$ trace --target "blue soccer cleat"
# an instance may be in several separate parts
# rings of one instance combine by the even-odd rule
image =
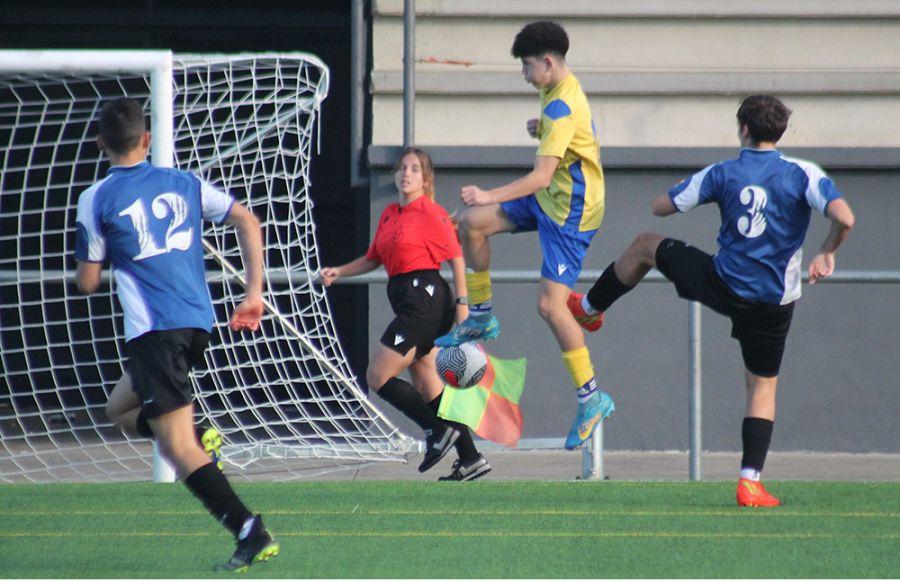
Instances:
[[[578,447],[588,440],[602,420],[608,417],[615,410],[615,404],[611,397],[603,391],[599,392],[583,403],[579,404],[575,420],[565,442],[565,448],[570,450]]]
[[[433,343],[437,346],[442,347],[458,346],[464,343],[484,341],[496,339],[500,333],[500,327],[498,319],[492,315],[486,316],[470,316],[449,333],[436,339]]]

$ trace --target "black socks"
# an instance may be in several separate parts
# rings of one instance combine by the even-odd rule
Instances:
[[[227,528],[237,538],[245,521],[253,516],[233,490],[225,476],[212,462],[198,469],[184,479],[185,486],[202,502],[209,512]]]
[[[141,408],[136,418],[136,422],[135,426],[139,435],[145,438],[154,439],[155,436],[149,424],[144,408]]]
[[[773,421],[759,418],[745,417],[742,426],[743,455],[741,462],[741,468],[751,468],[759,472],[763,470],[774,427]]]
[[[614,266],[615,263],[611,263],[604,271],[588,292],[587,295],[588,302],[592,308],[601,312],[605,312],[616,300],[634,288],[621,282],[615,273]]]
[[[379,396],[403,413],[425,431],[436,432],[441,432],[443,426],[435,414],[424,401],[420,394],[408,382],[395,377],[390,379],[377,391]]]

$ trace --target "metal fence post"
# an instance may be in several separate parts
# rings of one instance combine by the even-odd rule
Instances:
[[[595,430],[588,445],[582,448],[582,480],[604,480],[603,452],[603,431],[604,421],[601,421]]]
[[[689,480],[698,481],[702,478],[701,471],[702,429],[702,396],[701,392],[702,374],[701,345],[702,341],[701,320],[701,307],[698,302],[690,301],[689,306],[689,454]]]

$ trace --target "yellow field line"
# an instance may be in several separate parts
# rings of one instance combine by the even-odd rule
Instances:
[[[627,517],[741,517],[748,516],[794,518],[900,518],[900,512],[794,512],[783,509],[749,509],[736,507],[732,510],[704,511],[659,511],[637,510],[632,511],[574,510],[377,510],[353,508],[344,510],[259,510],[270,516],[486,516],[514,517],[595,517],[604,518]],[[162,510],[156,511],[134,510],[105,510],[95,511],[89,510],[43,511],[0,511],[0,518],[9,517],[130,516],[179,516],[205,514],[207,512],[196,510]]]
[[[600,539],[621,538],[713,539],[801,539],[815,540],[836,539],[840,540],[855,539],[900,540],[900,533],[859,534],[810,533],[696,532],[603,531],[585,532],[536,532],[500,531],[495,532],[463,531],[332,531],[310,530],[308,531],[278,531],[276,537],[310,537],[377,538],[434,538],[438,537],[457,538],[463,537],[480,538],[596,538]],[[121,538],[136,537],[208,537],[221,536],[222,532],[83,532],[28,532],[0,531],[0,538],[60,538],[117,537]]]

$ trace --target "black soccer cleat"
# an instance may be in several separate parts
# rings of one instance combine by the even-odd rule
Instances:
[[[214,571],[231,571],[239,573],[247,571],[251,565],[266,561],[280,554],[280,546],[266,529],[259,514],[252,518],[251,526],[245,538],[237,540],[237,548],[230,560],[226,563],[215,566]]]
[[[453,446],[460,434],[458,430],[449,426],[445,426],[443,430],[439,432],[426,432],[426,449],[424,458],[418,469],[419,473],[423,473],[435,466],[447,453]]]
[[[464,465],[461,460],[454,461],[453,469],[450,475],[438,478],[439,481],[469,481],[477,479],[486,475],[492,470],[491,466],[483,456],[479,454],[476,459]]]

